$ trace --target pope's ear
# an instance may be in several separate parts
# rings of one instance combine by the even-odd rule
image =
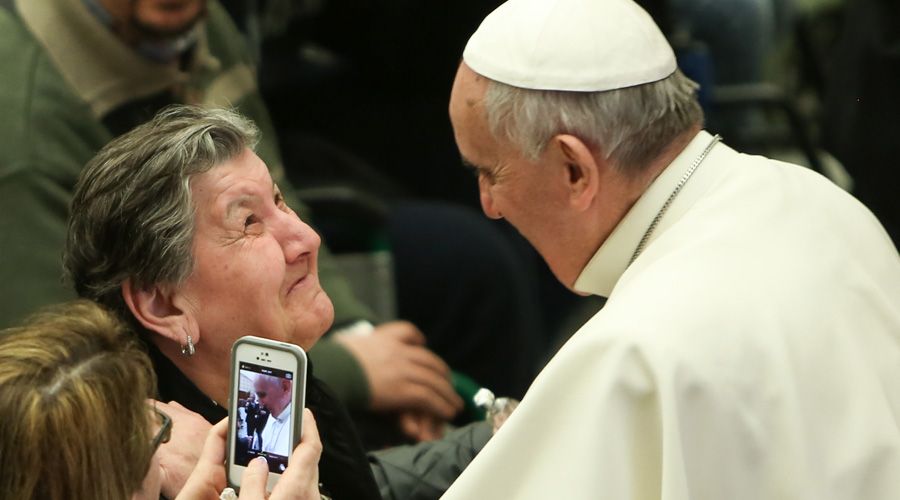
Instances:
[[[145,328],[180,345],[186,343],[186,336],[190,334],[195,345],[199,340],[199,335],[191,318],[190,312],[184,306],[183,302],[177,294],[160,286],[156,285],[144,289],[137,286],[129,279],[122,283],[122,296],[132,314],[141,324]]]
[[[565,165],[566,184],[570,204],[577,210],[582,211],[588,209],[592,204],[599,189],[600,170],[602,167],[589,147],[580,139],[572,135],[561,134],[554,137],[551,141]]]

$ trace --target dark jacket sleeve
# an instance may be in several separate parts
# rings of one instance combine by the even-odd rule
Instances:
[[[450,432],[443,439],[369,453],[369,461],[383,500],[420,500],[437,499],[445,492],[488,441],[492,435],[491,425],[487,422],[477,422]]]

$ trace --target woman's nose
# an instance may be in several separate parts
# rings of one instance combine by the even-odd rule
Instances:
[[[292,262],[305,254],[317,252],[321,244],[321,239],[315,231],[295,214],[291,213],[282,213],[279,218],[279,239],[282,245],[286,262]]]

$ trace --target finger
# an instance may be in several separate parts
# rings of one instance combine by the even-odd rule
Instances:
[[[405,344],[412,345],[425,345],[426,340],[424,335],[416,326],[409,322],[403,321],[394,321],[379,326],[376,330],[377,333],[388,335],[397,340]]]
[[[218,436],[224,439],[227,433],[229,418],[225,417],[217,423],[210,429],[209,434]]]
[[[443,438],[445,422],[427,415],[423,417],[423,423],[422,427],[424,428],[423,435],[423,440],[437,440]]]
[[[438,356],[427,348],[419,346],[408,347],[402,351],[403,355],[407,356],[409,360],[421,366],[429,369],[433,371],[437,374],[449,380],[450,370],[449,366]]]
[[[402,432],[407,436],[418,441],[421,441],[420,436],[421,431],[420,420],[417,415],[407,412],[399,414],[399,424]]]
[[[249,462],[247,467],[242,476],[240,494],[239,498],[245,499],[262,499],[266,497],[266,484],[269,471],[268,465],[266,461],[263,457],[257,457]]]
[[[159,409],[166,411],[178,411],[178,409],[171,404],[162,401],[156,400],[150,399],[152,400],[147,400],[154,406]]]
[[[283,473],[273,492],[273,498],[279,498],[283,492],[303,492],[307,490],[313,493],[318,491],[318,464],[321,454],[322,446],[314,416],[310,410],[304,408],[303,415],[303,436],[300,443],[294,450],[289,460],[289,465]]]
[[[225,435],[227,431],[228,418],[225,418],[209,430],[204,447],[197,465],[190,474],[181,493],[185,498],[199,498],[203,495],[198,492],[207,491],[221,491],[225,486],[225,472],[223,466],[225,458]]]
[[[228,418],[226,417],[219,422],[209,430],[205,444],[201,453],[200,462],[217,466],[221,466],[225,459],[225,441],[227,432]]]
[[[419,442],[428,441],[434,441],[440,438],[440,435],[437,431],[433,424],[427,423],[422,424],[424,425],[420,425],[420,430],[419,434],[415,437]]]
[[[314,446],[321,447],[321,442],[315,418],[310,409],[304,407],[303,412],[302,433],[301,443],[306,443]]]
[[[462,409],[464,405],[462,398],[458,395],[448,379],[429,370],[416,365],[413,365],[406,368],[404,374],[406,380],[423,386],[443,400],[453,413],[452,417],[458,411]]]
[[[442,438],[444,430],[444,421],[431,415],[422,413],[412,412],[404,412],[399,415],[400,427],[407,436],[418,441],[430,441]]]
[[[303,432],[300,444],[295,449],[291,457],[291,465],[298,463],[302,467],[317,466],[322,452],[322,443],[319,435],[315,418],[309,409],[304,408],[303,415]]]
[[[446,399],[427,386],[415,383],[410,383],[403,388],[401,397],[405,398],[407,405],[402,405],[409,409],[433,415],[441,418],[445,420],[450,420],[457,414],[457,408],[446,400]]]
[[[174,400],[173,400],[166,403],[163,403],[170,407],[172,407],[180,409],[187,410],[187,408],[182,405],[178,402]]]

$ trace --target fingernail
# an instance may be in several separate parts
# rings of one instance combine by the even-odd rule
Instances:
[[[263,456],[258,456],[258,457],[253,460],[255,460],[262,463],[267,465],[267,461],[265,457]]]

